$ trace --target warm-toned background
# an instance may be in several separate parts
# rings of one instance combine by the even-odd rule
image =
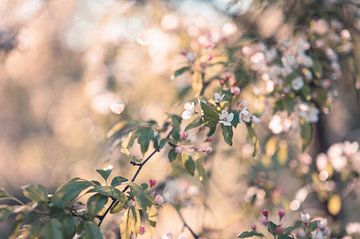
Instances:
[[[163,119],[165,112],[179,112],[182,106],[174,105],[176,94],[187,82],[169,80],[171,72],[181,66],[180,52],[186,35],[200,29],[222,30],[223,25],[232,21],[227,15],[226,0],[200,1],[159,1],[71,0],[1,0],[0,6],[0,187],[4,187],[16,195],[20,195],[20,186],[32,183],[40,183],[51,189],[72,176],[95,178],[94,168],[106,166],[109,157],[117,172],[130,175],[128,164],[119,160],[119,154],[104,158],[106,132],[118,118],[109,111],[109,104],[118,99],[123,101],[127,108],[127,114],[136,119]],[[228,147],[216,153],[213,165],[215,178],[207,188],[208,204],[212,211],[202,218],[203,207],[191,207],[184,212],[195,229],[205,225],[209,230],[220,231],[218,238],[228,238],[248,226],[253,217],[242,204],[245,187],[246,164],[242,164],[238,153],[228,157]],[[339,95],[332,112],[321,121],[324,130],[316,142],[321,148],[345,139],[360,142],[360,107],[359,92],[355,89],[353,76],[345,74],[338,83]],[[280,9],[276,6],[261,14],[254,14],[251,18],[265,37],[279,30],[278,37],[284,37],[291,32],[291,27],[282,24],[284,17]],[[176,225],[176,213],[165,205],[159,220],[158,236],[168,232],[178,235],[182,227]],[[158,157],[141,175],[145,179],[153,175],[160,180],[167,176],[170,167],[165,158]],[[346,214],[350,221],[360,220],[359,211],[351,207]],[[242,2],[236,11],[246,12],[251,4],[250,0]],[[6,224],[0,225],[0,238],[6,238]],[[292,185],[288,183],[282,186],[290,192]]]

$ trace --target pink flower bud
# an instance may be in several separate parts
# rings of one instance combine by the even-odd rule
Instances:
[[[211,137],[207,137],[205,140],[205,142],[213,142],[213,138]]]
[[[304,229],[302,228],[301,227],[297,233],[297,236],[300,238],[305,238],[306,237],[306,233]]]
[[[256,231],[257,227],[256,224],[252,224],[251,227],[252,230],[255,231]]]
[[[213,152],[213,148],[210,146],[206,146],[206,149],[205,147],[204,151],[206,154],[211,154]]]
[[[263,209],[262,212],[261,212],[263,216],[267,219],[269,215],[269,211],[267,209]]]
[[[157,184],[157,180],[153,179],[149,179],[149,183],[150,187],[152,187],[156,185]]]
[[[228,72],[224,73],[224,76],[225,80],[228,80],[232,78],[232,74]]]
[[[260,221],[264,226],[267,226],[268,223],[268,219],[266,217],[262,217]]]
[[[182,153],[183,149],[182,147],[178,146],[176,147],[175,148],[175,153],[178,154]]]
[[[213,59],[213,55],[211,53],[208,57],[208,61],[211,61]]]
[[[180,134],[181,139],[187,139],[188,137],[188,133],[185,131],[181,131]]]
[[[231,94],[236,96],[239,95],[240,91],[240,88],[236,86],[234,86],[230,88]]]
[[[154,200],[156,204],[161,205],[162,205],[166,202],[165,201],[164,197],[158,194],[159,195],[156,195]]]
[[[201,150],[201,149],[200,145],[195,145],[193,148],[195,152],[200,152]]]
[[[279,218],[281,219],[285,216],[285,212],[284,209],[279,209],[278,214]]]
[[[145,233],[145,227],[144,226],[140,226],[139,230],[139,234],[142,235]]]
[[[279,225],[275,228],[275,232],[278,234],[282,234],[284,231],[284,227],[280,225]]]
[[[220,83],[222,86],[225,85],[225,80],[221,79],[220,82]]]

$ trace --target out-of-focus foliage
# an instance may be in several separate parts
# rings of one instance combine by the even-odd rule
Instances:
[[[0,140],[3,185],[10,190],[0,190],[1,209],[0,216],[5,238],[71,238],[203,238],[261,237],[288,238],[324,238],[360,235],[359,215],[351,213],[358,210],[360,121],[359,98],[358,34],[360,30],[359,5],[356,1],[328,0],[250,1],[161,1],[69,0],[63,1],[21,0],[0,2],[0,11],[5,20],[0,23],[1,70],[4,79],[0,83],[2,106]],[[284,210],[278,211],[279,222],[269,221],[269,211],[263,211],[261,221],[266,229],[263,234],[253,226],[251,231],[238,233],[255,219],[258,211],[265,206],[272,209],[281,207],[293,212],[286,219],[294,226],[285,227]],[[301,220],[291,223],[295,215],[304,210],[320,216],[321,220],[310,221],[310,214],[301,213]],[[27,184],[20,194],[11,188]],[[94,177],[100,166],[97,172],[101,181],[84,179]],[[70,176],[74,179],[60,183]]]

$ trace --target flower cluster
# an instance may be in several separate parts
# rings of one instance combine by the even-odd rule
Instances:
[[[331,235],[331,231],[328,226],[327,219],[324,218],[312,220],[310,214],[301,212],[300,215],[300,220],[295,221],[292,226],[285,227],[283,224],[283,219],[285,215],[285,211],[282,209],[278,210],[277,214],[278,218],[278,223],[276,223],[269,218],[269,210],[265,209],[261,211],[262,216],[260,220],[262,225],[266,227],[267,232],[262,233],[257,230],[257,225],[252,223],[251,227],[251,231],[246,231],[239,234],[238,238],[242,238],[257,237],[261,238],[268,234],[272,235],[275,238],[281,238],[314,239],[329,239]]]

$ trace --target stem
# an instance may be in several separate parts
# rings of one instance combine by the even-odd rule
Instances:
[[[182,214],[181,214],[179,209],[175,208],[178,214],[180,219],[183,223],[184,227],[186,227],[195,239],[199,239],[200,237],[199,235],[195,233],[193,229],[187,224]]]
[[[160,150],[156,148],[156,149],[153,150],[152,153],[147,156],[145,160],[138,164],[132,165],[138,167],[135,173],[131,179],[130,182],[134,182],[140,173],[145,164],[158,152],[160,152]],[[112,198],[112,202],[111,203],[104,213],[103,215],[98,217],[99,219],[98,227],[100,227],[105,218],[110,211],[119,201],[114,198]],[[124,193],[128,190],[130,186],[128,185],[121,191]],[[166,137],[167,138],[169,138],[173,130],[172,128]]]

